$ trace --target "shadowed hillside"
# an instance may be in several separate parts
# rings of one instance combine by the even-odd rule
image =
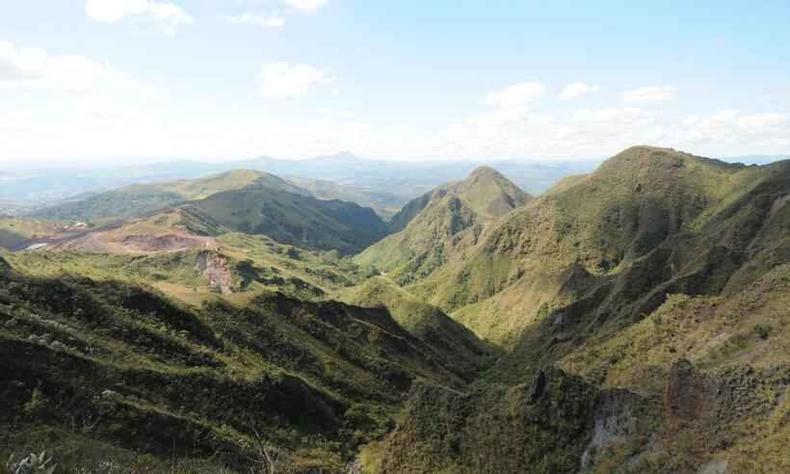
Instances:
[[[281,190],[267,186],[254,184],[238,190],[220,192],[201,200],[187,204],[187,209],[195,209],[219,224],[230,229],[250,234],[262,234],[280,242],[292,244],[311,249],[338,250],[342,253],[354,253],[381,238],[387,231],[386,225],[373,210],[356,204],[337,200],[320,200],[311,196]]]
[[[452,360],[401,328],[385,310],[360,308],[333,302],[310,303],[275,293],[262,293],[240,308],[221,300],[197,308],[177,304],[151,290],[126,283],[63,275],[56,279],[33,277],[10,271],[4,260],[0,260],[0,388],[3,458],[8,459],[7,445],[56,454],[60,469],[99,467],[110,460],[121,469],[160,471],[173,466],[190,471],[206,472],[226,468],[243,471],[262,462],[258,435],[264,432],[268,454],[279,456],[285,466],[301,471],[313,468],[339,470],[354,447],[383,434],[392,423],[391,417],[415,379],[424,378],[455,387],[463,385],[460,361]]]
[[[31,245],[45,245],[77,250],[107,252],[176,250],[199,247],[211,243],[205,237],[234,231],[267,236],[277,241],[311,249],[336,250],[345,254],[356,252],[386,235],[387,226],[372,209],[341,200],[322,200],[276,176],[252,171],[238,170],[204,179],[132,186],[33,213],[39,219],[82,220],[90,223],[76,222],[80,229],[70,229],[68,224],[50,224],[45,221],[26,219],[4,219],[0,221],[0,246],[16,250]],[[36,233],[40,227],[49,231]]]

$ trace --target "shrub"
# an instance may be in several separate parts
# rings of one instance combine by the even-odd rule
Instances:
[[[754,330],[760,339],[765,340],[769,337],[770,329],[770,327],[760,324],[758,324],[754,326]]]

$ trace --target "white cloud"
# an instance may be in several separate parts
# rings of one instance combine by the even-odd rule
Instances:
[[[0,40],[0,88],[18,90],[43,90],[76,93],[89,93],[119,91],[126,92],[145,89],[147,87],[125,74],[84,56],[78,55],[51,55],[41,48],[18,48],[12,42]]]
[[[634,103],[637,102],[661,102],[673,100],[676,96],[677,91],[675,87],[671,86],[647,86],[634,89],[627,90],[623,92],[623,101]]]
[[[278,11],[274,11],[267,15],[262,15],[249,12],[246,12],[239,15],[228,17],[228,21],[237,24],[250,24],[259,26],[265,28],[282,28],[285,24],[285,17]]]
[[[265,28],[282,28],[286,22],[286,17],[292,14],[314,14],[323,6],[328,3],[328,0],[271,0],[275,8],[268,13],[260,13],[252,11],[243,12],[242,14],[226,17],[229,22],[237,24],[247,24],[259,26]]]
[[[85,7],[86,14],[94,20],[107,23],[117,23],[129,17],[144,18],[156,25],[164,34],[173,35],[179,26],[193,23],[193,18],[180,6],[167,2],[158,2],[154,0],[86,0]]]
[[[672,103],[644,107],[616,102],[602,108],[550,109],[552,103],[539,101],[546,91],[540,82],[517,84],[479,95],[488,105],[450,125],[419,121],[372,120],[364,109],[293,109],[294,114],[276,113],[258,103],[219,103],[207,97],[171,103],[166,94],[148,94],[149,85],[108,65],[83,56],[59,56],[40,49],[21,48],[0,41],[0,162],[10,164],[73,156],[99,161],[144,158],[190,157],[198,159],[235,158],[265,154],[289,158],[304,157],[348,149],[368,157],[483,159],[512,158],[544,160],[609,156],[634,144],[651,144],[685,150],[707,156],[790,153],[790,112],[784,111],[741,112],[732,110],[688,116],[672,109]],[[260,92],[264,97],[299,97],[323,85],[330,92],[333,73],[323,68],[293,63],[275,63],[262,66]],[[288,104],[277,104],[288,110]]]
[[[543,83],[532,81],[513,84],[497,90],[490,91],[486,97],[486,103],[493,107],[506,110],[520,110],[545,95],[546,88]]]
[[[596,91],[599,89],[598,86],[590,85],[586,83],[582,82],[574,82],[565,86],[562,90],[558,96],[560,100],[571,100],[579,97]]]
[[[284,0],[283,3],[287,6],[298,11],[309,14],[314,13],[328,2],[328,0]]]
[[[313,89],[321,85],[330,83],[334,81],[334,75],[330,70],[319,68],[305,64],[291,64],[287,62],[276,62],[263,65],[261,69],[259,92],[261,96],[273,98],[294,98],[304,96]]]
[[[683,122],[682,138],[693,146],[705,147],[714,146],[722,150],[721,154],[732,155],[726,148],[741,150],[740,153],[759,153],[777,150],[790,151],[790,113],[761,113],[743,114],[733,110],[724,110],[706,117],[689,116]],[[746,150],[745,143],[752,151]]]
[[[15,157],[48,156],[63,157],[81,150],[91,153],[109,153],[113,145],[102,135],[112,128],[121,129],[132,120],[146,120],[155,115],[152,111],[166,96],[158,88],[137,79],[108,65],[82,55],[55,55],[39,48],[21,48],[8,41],[0,41],[0,100],[4,113],[0,115],[0,156]],[[118,148],[128,147],[126,139],[116,136]]]

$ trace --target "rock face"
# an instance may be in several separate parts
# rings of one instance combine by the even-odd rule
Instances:
[[[594,414],[594,423],[592,437],[581,458],[581,465],[582,469],[592,468],[596,461],[609,450],[625,444],[631,438],[639,432],[640,424],[638,419],[639,411],[638,406],[642,403],[638,396],[626,390],[614,390],[602,393],[596,406]]]
[[[232,275],[228,267],[227,259],[217,252],[211,250],[207,250],[198,254],[196,265],[196,269],[207,279],[210,287],[217,292],[224,294],[228,294],[232,293]]]
[[[665,394],[665,403],[667,420],[670,424],[681,425],[701,419],[710,406],[710,400],[705,379],[702,375],[697,374],[691,363],[685,359],[681,359],[673,364],[669,372],[669,377]]]

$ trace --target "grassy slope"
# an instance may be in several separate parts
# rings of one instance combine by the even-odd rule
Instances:
[[[216,222],[231,229],[251,234],[264,234],[280,242],[292,244],[307,248],[333,250],[348,253],[357,251],[382,237],[386,232],[386,226],[372,209],[341,201],[325,201],[309,196],[253,185],[240,190],[221,192],[189,204],[189,208],[195,208]]]
[[[442,186],[428,194],[412,201],[390,222],[391,227],[405,226],[402,230],[373,245],[356,257],[357,262],[376,267],[401,284],[412,283],[428,276],[447,261],[450,255],[476,243],[484,228],[494,220],[526,202],[530,197],[492,168],[482,167],[474,171],[466,180]]]
[[[61,261],[37,262],[52,269],[67,261],[81,276],[60,275],[56,278],[28,275],[37,263],[28,254],[10,256],[23,272],[0,275],[0,396],[5,407],[0,418],[3,427],[2,455],[47,449],[62,467],[95,467],[109,459],[121,469],[164,469],[175,464],[186,470],[246,469],[252,450],[253,423],[277,449],[288,453],[290,465],[338,469],[357,444],[381,435],[390,426],[392,414],[416,377],[459,387],[464,382],[435,350],[402,328],[382,309],[364,309],[332,302],[311,303],[276,293],[260,292],[240,308],[220,299],[198,308],[175,303],[158,293],[131,283],[85,277],[103,266],[109,276],[138,262],[114,262],[106,255],[89,270],[65,255],[51,255]],[[160,262],[155,265],[162,273],[171,271]]]
[[[445,359],[461,377],[472,377],[480,370],[488,366],[495,354],[491,348],[481,342],[468,330],[435,307],[418,300],[385,277],[378,276],[367,279],[357,286],[341,290],[338,295],[341,300],[354,305],[364,307],[384,307],[399,324],[412,334],[436,350],[438,357]]]
[[[120,189],[101,193],[83,200],[38,210],[32,213],[33,217],[58,220],[102,221],[137,216],[181,202],[185,201],[205,198],[217,192],[240,188],[256,183],[277,189],[304,193],[306,192],[275,176],[248,170],[236,170],[196,180],[181,180],[173,182],[131,185]]]
[[[627,150],[606,162],[594,174],[578,179],[571,185],[564,184],[518,210],[490,231],[480,245],[459,255],[425,281],[413,286],[411,290],[447,311],[457,312],[459,319],[486,338],[502,343],[512,343],[522,328],[552,307],[562,306],[576,297],[566,278],[585,279],[579,272],[568,272],[574,264],[591,276],[602,277],[622,271],[631,263],[642,258],[658,245],[684,233],[694,234],[720,208],[772,175],[772,170],[766,167],[745,167],[700,158],[668,150],[642,147]]]
[[[504,336],[512,348],[467,394],[429,387],[413,393],[396,431],[383,443],[371,444],[362,455],[370,467],[421,472],[573,472],[582,464],[593,472],[695,472],[709,462],[725,462],[733,472],[782,472],[790,465],[784,447],[788,439],[787,378],[790,374],[787,345],[790,245],[790,164],[786,162],[763,167],[728,165],[663,149],[635,148],[616,156],[590,177],[575,179],[508,217],[479,246],[436,272],[428,285],[410,290],[437,291],[439,302],[454,308],[481,299],[454,315],[472,318],[479,334]]]
[[[263,290],[276,290],[305,299],[321,298],[330,291],[355,284],[365,277],[366,273],[349,260],[331,252],[315,252],[277,243],[266,237],[227,232],[213,240],[218,251],[210,251],[224,260],[231,275],[231,289],[235,293],[227,297],[242,302]],[[215,290],[209,286],[209,281],[197,268],[199,257],[208,251],[200,247],[189,250],[153,253],[116,253],[88,252],[84,250],[44,251],[8,254],[8,258],[14,266],[28,274],[46,277],[57,277],[63,274],[83,275],[103,280],[119,279],[133,283],[153,285],[171,296],[185,301],[198,303],[217,298]],[[160,227],[152,228],[145,225],[144,231],[148,233],[162,231]]]

